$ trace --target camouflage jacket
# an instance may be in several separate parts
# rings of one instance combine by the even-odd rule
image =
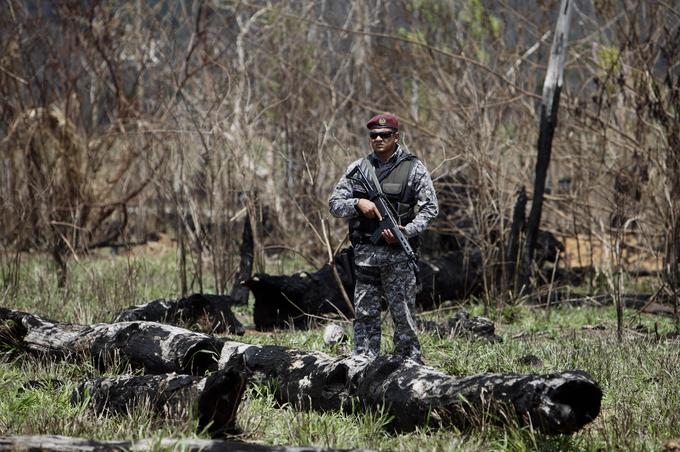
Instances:
[[[414,190],[416,215],[412,222],[405,225],[405,234],[407,238],[414,237],[423,232],[428,225],[437,215],[439,210],[437,198],[430,175],[421,160],[416,160],[409,176],[407,184]],[[361,158],[350,164],[344,175],[337,184],[330,197],[329,204],[331,214],[336,217],[349,219],[361,215],[356,208],[359,199],[353,197],[356,182],[349,180],[346,176],[354,167],[360,164]],[[383,266],[406,260],[406,254],[397,246],[386,246],[367,244],[360,244],[355,247],[355,264],[362,266]],[[374,153],[366,157],[379,167],[395,166],[407,153],[399,146],[393,156],[386,162],[382,163]]]

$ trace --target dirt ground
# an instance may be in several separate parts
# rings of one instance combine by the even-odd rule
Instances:
[[[657,271],[662,269],[663,261],[662,253],[657,252],[642,244],[637,236],[632,234],[623,236],[617,252],[616,238],[612,238],[608,242],[604,242],[598,238],[582,234],[568,237],[560,237],[565,247],[562,257],[564,265],[573,267],[582,266],[593,266],[603,268],[617,266],[619,263],[629,270],[640,270]]]

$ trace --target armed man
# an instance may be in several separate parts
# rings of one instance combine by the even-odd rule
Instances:
[[[372,357],[379,355],[381,340],[381,299],[387,303],[394,323],[394,354],[422,363],[421,351],[415,328],[416,265],[414,252],[417,248],[418,237],[439,212],[438,203],[431,178],[423,163],[399,144],[400,135],[398,117],[384,112],[368,120],[369,140],[373,153],[352,163],[336,186],[329,200],[330,212],[336,217],[349,219],[349,236],[354,248],[356,279],[354,299],[356,317],[354,323],[354,354]]]

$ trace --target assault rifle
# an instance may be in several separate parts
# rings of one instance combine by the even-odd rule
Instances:
[[[368,197],[377,207],[382,217],[377,228],[372,234],[370,239],[372,243],[376,244],[381,238],[383,229],[389,229],[397,240],[400,246],[406,254],[411,264],[415,265],[417,260],[415,253],[410,244],[399,227],[399,221],[394,217],[398,215],[393,210],[382,190],[381,185],[371,164],[364,158],[360,164],[347,174],[347,178],[361,184],[368,195]],[[358,173],[358,178],[354,177]]]

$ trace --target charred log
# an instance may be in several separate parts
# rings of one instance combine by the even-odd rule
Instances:
[[[462,311],[457,313],[443,324],[439,324],[433,321],[425,320],[418,318],[416,321],[418,327],[423,330],[435,333],[441,337],[461,337],[471,339],[485,340],[492,343],[502,342],[502,338],[495,334],[495,327],[493,322],[485,317],[477,316],[471,316],[466,312]]]
[[[230,306],[236,302],[228,295],[194,294],[187,297],[176,300],[159,299],[142,305],[131,306],[116,314],[114,322],[131,321],[150,321],[175,325],[198,324],[204,319],[210,323],[209,332],[216,333],[227,332],[243,336],[245,330],[243,326],[233,313]]]
[[[483,374],[465,377],[454,377],[405,359],[384,355],[372,361],[360,357],[335,359],[320,353],[307,353],[278,346],[257,346],[228,342],[223,349],[219,367],[224,369],[245,364],[257,381],[271,384],[276,398],[280,403],[289,403],[303,409],[352,411],[358,402],[368,409],[381,409],[392,418],[390,426],[396,430],[409,431],[429,423],[469,427],[476,412],[492,415],[499,421],[515,419],[520,423],[529,423],[546,434],[575,433],[599,414],[602,393],[596,382],[584,371],[571,371],[547,375]]]
[[[298,329],[307,328],[310,322],[317,316],[340,315],[351,319],[352,314],[342,296],[330,265],[326,265],[316,272],[302,272],[291,275],[276,275],[258,274],[244,283],[252,292],[255,298],[254,313],[255,327],[259,330],[268,330],[293,326]],[[416,305],[422,309],[429,309],[435,307],[448,300],[464,299],[472,295],[480,295],[483,288],[483,261],[481,249],[470,245],[440,257],[430,260],[420,260],[418,264],[418,277],[422,288],[416,296]],[[349,248],[341,252],[334,263],[346,292],[353,302],[354,280],[353,251]],[[550,232],[540,231],[536,259],[541,265],[545,262],[554,262],[563,246]]]
[[[302,272],[291,275],[276,275],[258,274],[244,283],[252,292],[255,298],[254,313],[255,327],[259,330],[268,330],[293,326],[298,329],[306,329],[315,317],[339,314],[347,318],[353,317],[345,302],[334,277],[330,265],[326,265],[314,273]],[[462,299],[481,290],[482,272],[481,253],[468,254],[469,250],[463,249],[430,261],[419,261],[419,279],[423,289],[416,295],[416,305],[424,309],[431,308],[446,300]],[[336,266],[346,292],[353,302],[354,289],[354,271],[352,259],[348,257],[352,249],[345,251],[344,263]]]
[[[418,277],[422,287],[416,297],[416,305],[423,309],[430,309],[439,305],[443,302],[449,300],[463,299],[481,292],[483,277],[483,264],[481,251],[477,248],[464,248],[429,261],[420,260],[418,264]]]
[[[96,367],[103,369],[115,364],[124,363],[152,374],[176,372],[178,373],[199,375],[216,369],[216,360],[223,342],[213,337],[204,334],[192,332],[178,327],[145,321],[95,324],[90,326],[53,322],[43,319],[38,316],[0,307],[0,345],[6,348],[16,348],[29,353],[52,359],[84,358],[90,360]]]
[[[429,309],[435,307],[448,300],[464,299],[470,296],[481,295],[483,288],[484,264],[481,249],[473,244],[469,245],[440,257],[429,260],[420,260],[419,265],[419,279],[422,284],[422,290],[416,295],[416,305],[424,309]],[[534,258],[537,268],[541,269],[548,263],[555,263],[559,254],[564,250],[564,245],[551,233],[547,231],[539,231],[535,248],[535,254]],[[496,271],[500,274],[503,270],[502,263],[498,263]],[[547,275],[542,279],[549,283],[552,279]],[[548,275],[552,273],[552,268],[546,266]]]
[[[472,220],[473,214],[471,207],[479,197],[477,185],[469,173],[458,171],[458,172],[438,177],[433,181],[440,207],[439,214],[421,236],[420,254],[430,259],[463,249],[471,244],[471,238],[476,235],[475,226]]]
[[[251,290],[255,298],[254,313],[254,323],[257,330],[264,330],[294,326],[298,328],[306,328],[310,321],[310,316],[318,316],[328,314],[341,315],[347,318],[353,317],[352,313],[346,303],[335,278],[330,264],[326,264],[319,270],[313,273],[302,272],[289,276],[285,275],[275,276],[263,274],[257,274],[243,284]],[[337,270],[346,292],[351,297],[354,290],[353,250],[349,248],[339,253],[333,264]]]
[[[172,374],[136,376],[124,376],[113,378],[99,378],[82,383],[72,394],[71,401],[75,404],[87,400],[97,412],[109,414],[126,413],[135,406],[148,403],[154,412],[170,415],[181,412],[187,407],[193,407],[193,412],[198,414],[198,429],[202,430],[207,427],[209,432],[214,435],[235,431],[236,412],[241,401],[246,383],[245,370],[234,367],[226,371],[216,372],[207,377]]]
[[[49,435],[39,436],[8,436],[0,437],[0,450],[23,451],[78,452],[108,451],[117,450],[151,451],[164,450],[178,450],[190,452],[325,452],[339,452],[347,449],[328,449],[313,447],[299,447],[273,446],[229,440],[211,440],[195,438],[164,438],[160,440],[154,438],[131,441],[127,440],[100,440],[72,437]],[[363,449],[351,449],[357,452],[368,451]]]

